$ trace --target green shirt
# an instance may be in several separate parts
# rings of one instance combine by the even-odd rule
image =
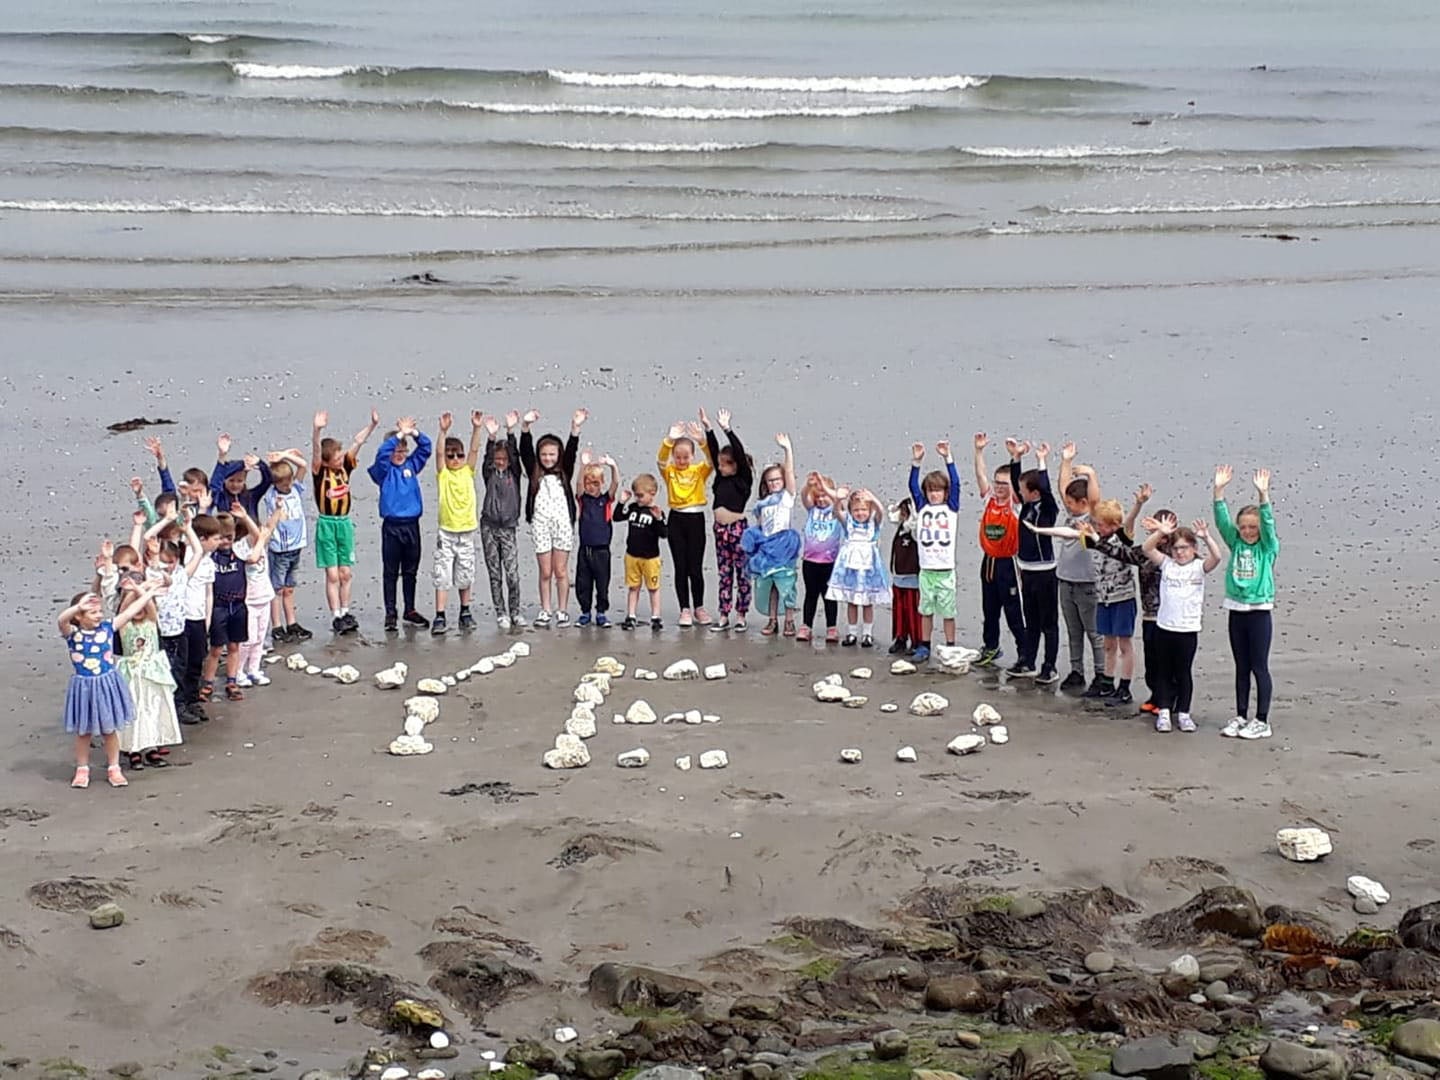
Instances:
[[[1259,505],[1260,533],[1256,543],[1247,544],[1241,538],[1231,518],[1227,505],[1222,498],[1214,501],[1214,516],[1217,529],[1230,550],[1226,574],[1226,608],[1263,609],[1273,607],[1275,596],[1273,567],[1280,550],[1272,508],[1268,501]]]

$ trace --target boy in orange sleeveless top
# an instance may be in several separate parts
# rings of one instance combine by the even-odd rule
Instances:
[[[986,472],[983,454],[989,439],[984,432],[974,436],[974,470],[980,494],[985,501],[979,527],[979,540],[983,554],[981,568],[983,627],[982,651],[975,664],[992,668],[1000,657],[1000,617],[1003,612],[1021,660],[1027,656],[1025,623],[1023,617],[1016,557],[1019,551],[1019,516],[1008,464],[996,470],[992,484]],[[1011,677],[1034,676],[1034,667],[1017,662],[1008,672]]]

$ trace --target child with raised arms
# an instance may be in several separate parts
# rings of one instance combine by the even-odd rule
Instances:
[[[1260,468],[1252,476],[1258,503],[1243,507],[1232,521],[1224,493],[1234,474],[1229,464],[1216,468],[1213,493],[1215,523],[1221,537],[1231,550],[1227,566],[1225,607],[1227,611],[1229,636],[1235,667],[1236,715],[1221,731],[1222,736],[1250,739],[1269,738],[1272,733],[1268,718],[1273,688],[1269,665],[1275,597],[1273,568],[1280,549],[1270,497],[1270,470]],[[1247,720],[1252,676],[1257,690],[1255,718]]]
[[[747,567],[752,579],[752,592],[757,610],[768,615],[760,633],[768,637],[778,633],[783,610],[783,636],[794,637],[796,632],[794,615],[797,604],[795,563],[801,544],[800,535],[791,527],[796,491],[793,448],[788,434],[779,433],[774,437],[784,453],[783,462],[766,466],[760,476],[759,497],[752,511],[755,528],[746,530],[741,542],[747,555]]]
[[[462,440],[449,434],[454,420],[452,412],[445,412],[438,418],[443,460],[436,470],[438,497],[438,527],[433,569],[435,596],[435,616],[430,627],[432,635],[443,635],[448,629],[446,612],[450,589],[458,589],[460,606],[457,625],[461,631],[472,629],[474,624],[471,602],[476,569],[475,539],[479,524],[475,482],[485,418],[479,410],[472,410],[471,415],[472,428],[468,449]]]
[[[480,535],[498,628],[503,631],[524,626],[526,621],[521,611],[521,588],[516,534],[522,510],[521,491],[521,460],[514,430],[520,423],[520,414],[512,409],[505,416],[505,439],[500,441],[500,420],[493,416],[485,417],[487,437],[482,469],[485,491],[480,516]]]
[[[932,471],[921,478],[920,468],[925,456],[924,443],[912,444],[912,463],[909,475],[909,486],[916,519],[915,534],[919,552],[919,591],[920,637],[911,653],[911,659],[918,664],[930,660],[934,621],[941,618],[947,647],[956,645],[955,615],[956,605],[956,541],[960,500],[959,479],[947,439],[935,445],[945,465],[945,471]]]
[[[710,627],[715,631],[747,631],[746,619],[751,603],[751,590],[741,538],[747,526],[746,506],[754,490],[754,471],[753,462],[732,427],[730,410],[721,408],[717,412],[717,419],[728,440],[728,446],[720,446],[707,413],[702,407],[699,411],[708,456],[715,466],[713,489],[714,531],[719,579],[717,593],[719,620]],[[734,623],[730,618],[732,610],[736,613]]]
[[[665,514],[656,504],[659,483],[653,475],[644,472],[633,480],[633,502],[631,491],[621,491],[619,504],[614,508],[613,520],[629,522],[624,563],[627,592],[627,614],[621,629],[632,630],[638,626],[637,615],[638,602],[642,587],[649,593],[651,630],[662,630],[660,591],[661,563],[659,541],[666,536],[667,526]]]
[[[702,443],[703,429],[698,423],[673,423],[661,443],[657,456],[657,466],[666,489],[669,509],[668,539],[674,565],[675,587],[679,609],[678,625],[683,628],[697,624],[709,626],[711,619],[704,606],[703,566],[706,543],[705,525],[706,485],[714,467],[707,443]],[[704,449],[704,460],[696,460],[697,444]]]
[[[856,490],[842,499],[838,490],[829,485],[826,492],[838,508],[844,523],[846,537],[837,554],[826,594],[827,599],[847,604],[847,634],[840,644],[844,647],[853,647],[874,648],[873,615],[875,605],[886,605],[890,599],[890,585],[878,544],[885,509],[867,489]]]
[[[836,489],[833,480],[813,471],[807,478],[800,498],[807,513],[802,534],[801,571],[805,591],[801,624],[797,633],[797,641],[810,641],[818,607],[823,603],[827,643],[838,642],[838,602],[828,596],[829,584],[836,565],[837,556],[845,539],[845,527],[837,513],[839,506],[849,495],[848,489]]]
[[[573,488],[573,476],[578,454],[579,432],[590,414],[583,408],[573,412],[569,436],[563,443],[556,434],[547,434],[534,441],[529,428],[541,418],[538,411],[531,409],[523,415],[519,448],[522,463],[528,478],[525,509],[526,520],[531,527],[538,568],[540,609],[535,618],[535,626],[549,626],[553,615],[556,625],[563,627],[569,623],[568,607],[570,587],[569,554],[573,548],[577,509]]]
[[[311,466],[314,495],[318,509],[314,544],[317,566],[325,572],[327,602],[332,614],[332,631],[338,634],[356,633],[360,627],[349,609],[355,559],[354,524],[351,517],[352,501],[351,477],[358,464],[358,451],[379,426],[379,411],[372,408],[369,425],[358,431],[348,449],[338,440],[322,436],[328,422],[328,413],[322,410],[314,415]]]
[[[1197,520],[1189,530],[1167,520],[1151,517],[1142,523],[1150,533],[1142,548],[1146,556],[1160,571],[1160,603],[1157,621],[1155,649],[1160,683],[1156,698],[1155,730],[1163,734],[1172,730],[1172,717],[1181,732],[1193,733],[1197,729],[1191,714],[1193,694],[1193,666],[1203,614],[1205,576],[1218,566],[1224,553],[1222,544],[1208,533],[1204,522]],[[1199,558],[1198,545],[1204,540],[1207,549],[1203,561]],[[1170,539],[1169,554],[1158,549],[1166,537]]]

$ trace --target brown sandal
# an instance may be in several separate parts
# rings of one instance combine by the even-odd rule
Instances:
[[[769,618],[766,622],[760,632],[764,636],[775,636],[778,631],[778,625],[777,621]]]
[[[787,617],[784,622],[783,635],[788,638],[793,638],[796,634],[796,626],[793,617]]]

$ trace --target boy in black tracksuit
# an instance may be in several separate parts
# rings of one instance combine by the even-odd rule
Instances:
[[[1059,635],[1057,566],[1052,537],[1032,532],[1031,527],[1052,528],[1058,519],[1058,505],[1051,489],[1047,465],[1050,446],[1042,442],[1036,449],[1038,468],[1022,472],[1023,457],[1029,449],[1029,443],[1017,443],[1010,447],[1012,458],[1010,466],[1012,488],[1021,495],[1019,546],[1016,562],[1020,570],[1023,617],[1029,631],[1020,665],[1034,670],[1042,636],[1044,641],[1044,657],[1035,681],[1046,686],[1057,681]]]
[[[575,583],[577,602],[581,612],[576,625],[585,626],[591,624],[592,593],[594,604],[594,623],[601,628],[609,627],[608,612],[611,563],[612,516],[615,496],[619,488],[618,469],[613,459],[606,455],[599,464],[592,463],[587,450],[582,456],[582,491],[578,498],[579,553],[577,558]],[[609,490],[601,492],[606,465],[611,473]]]

